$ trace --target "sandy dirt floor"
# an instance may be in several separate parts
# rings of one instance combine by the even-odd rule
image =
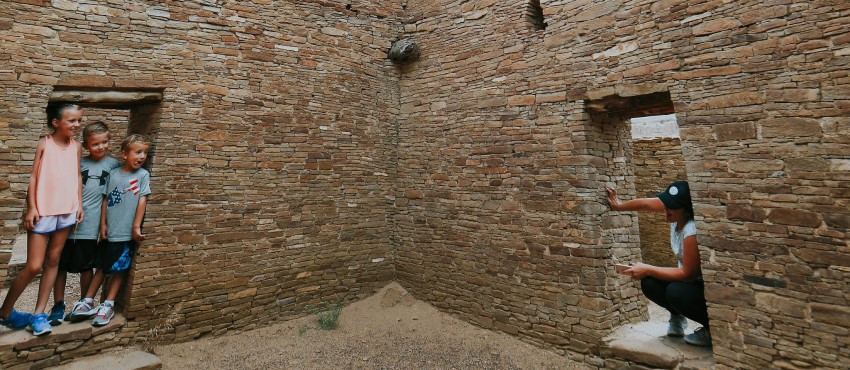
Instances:
[[[154,352],[162,359],[164,369],[194,369],[203,368],[226,369],[435,369],[547,369],[584,368],[581,364],[573,363],[556,353],[538,348],[507,335],[482,329],[454,318],[423,302],[413,299],[398,283],[392,283],[373,296],[345,307],[340,316],[338,328],[334,330],[319,329],[314,316],[272,325],[266,328],[220,337],[179,344],[157,347]]]

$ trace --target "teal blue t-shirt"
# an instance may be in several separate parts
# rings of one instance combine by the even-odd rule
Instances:
[[[126,173],[120,167],[114,169],[109,175],[108,185],[103,194],[107,196],[106,222],[107,226],[107,240],[111,242],[127,241],[132,240],[132,228],[136,211],[140,198],[151,193],[149,172],[142,167],[134,172]]]
[[[112,157],[107,156],[97,162],[87,157],[81,158],[82,192],[82,207],[84,214],[83,221],[76,225],[75,229],[70,234],[69,239],[89,239],[94,240],[98,239],[102,203],[110,172],[114,169],[120,166],[120,163]]]

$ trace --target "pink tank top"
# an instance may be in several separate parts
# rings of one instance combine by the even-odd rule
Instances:
[[[62,215],[76,212],[79,208],[79,155],[77,143],[72,138],[66,148],[58,146],[50,135],[46,137],[45,147],[37,173],[36,184],[36,208],[41,216]]]

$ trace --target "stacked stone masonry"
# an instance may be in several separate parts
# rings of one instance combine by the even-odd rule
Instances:
[[[148,204],[144,231],[151,239],[141,246],[129,287],[125,316],[136,323],[139,336],[156,333],[158,341],[188,340],[198,336],[254,327],[259,323],[303,315],[319,305],[363,297],[392,278],[391,233],[392,186],[398,99],[397,69],[383,56],[401,29],[397,16],[402,6],[397,2],[379,6],[367,1],[352,1],[349,9],[342,3],[319,1],[169,1],[83,2],[56,0],[3,2],[0,6],[0,50],[3,111],[0,117],[0,154],[3,227],[1,248],[8,249],[19,231],[36,139],[46,132],[44,122],[48,96],[56,85],[98,91],[161,88],[164,92],[151,170],[153,194]],[[113,118],[100,107],[87,120]],[[116,115],[117,124],[135,118]]]
[[[529,1],[272,1],[266,0],[118,1],[17,0],[0,2],[0,98],[5,109],[0,114],[0,265],[19,231],[34,144],[43,133],[47,98],[56,86],[105,90],[162,90],[164,100],[154,109],[125,117],[131,132],[136,121],[156,117],[156,152],[150,164],[153,190],[144,227],[151,240],[142,244],[127,291],[125,333],[170,342],[256,327],[259,323],[304,315],[323,303],[357,299],[393,279],[441,309],[483,327],[505,332],[597,367],[609,365],[600,355],[600,339],[617,327],[647,317],[637,284],[612,272],[613,263],[640,259],[638,215],[610,211],[604,201],[604,186],[617,186],[624,198],[640,196],[627,115],[615,111],[588,113],[588,102],[669,92],[680,125],[682,156],[695,203],[715,357],[718,368],[833,367],[850,362],[850,236],[850,3],[842,0],[794,1],[661,0],[539,1],[548,27],[537,31],[525,16]],[[390,44],[401,37],[417,41],[422,54],[418,62],[395,67],[385,56]]]
[[[0,367],[7,369],[42,369],[70,362],[80,357],[94,355],[127,345],[146,346],[143,337],[133,337],[134,331],[122,316],[116,316],[109,324],[99,327],[93,327],[87,322],[71,324],[67,323],[54,328],[54,332],[47,336],[35,337],[26,331],[6,332],[0,340]]]

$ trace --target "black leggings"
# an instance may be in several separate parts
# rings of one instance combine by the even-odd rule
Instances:
[[[704,284],[702,281],[690,282],[670,282],[664,281],[651,277],[646,277],[641,280],[641,287],[645,296],[653,302],[663,307],[673,314],[680,314],[707,327],[708,321],[706,302],[704,294]]]

